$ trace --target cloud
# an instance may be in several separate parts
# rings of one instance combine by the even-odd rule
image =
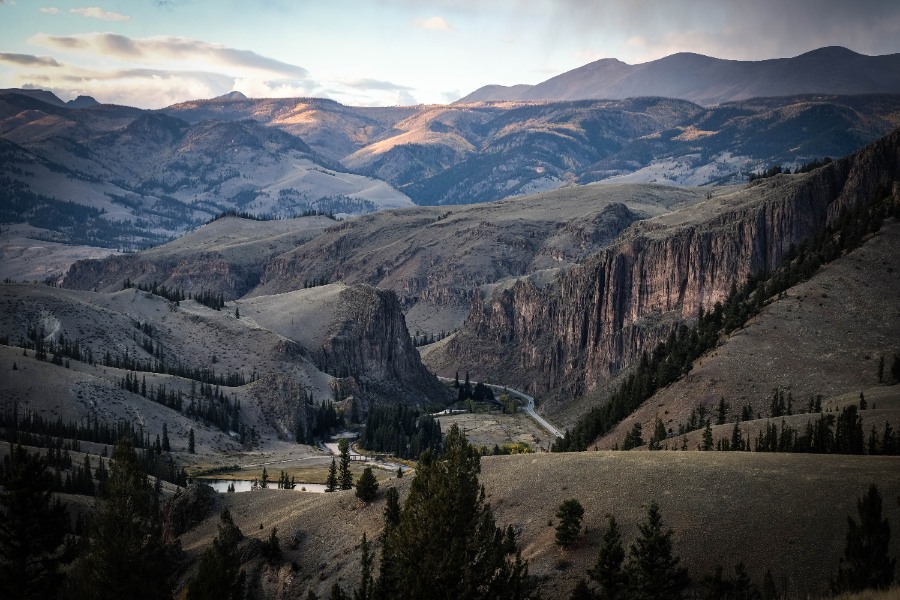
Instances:
[[[55,15],[59,13],[59,9],[54,7],[44,7],[39,9],[40,12],[47,14],[51,14]]]
[[[340,82],[348,87],[360,90],[373,90],[397,92],[412,92],[414,88],[385,81],[367,78],[344,80]]]
[[[130,17],[122,14],[104,10],[98,7],[81,7],[70,9],[69,13],[79,14],[86,17],[107,21],[113,21],[118,22],[130,20]]]
[[[415,26],[424,29],[432,30],[449,31],[453,29],[452,25],[443,18],[439,16],[433,16],[426,19],[416,19],[414,22]]]
[[[36,67],[62,67],[53,57],[40,57],[32,55],[9,53],[0,53],[0,62],[23,66]]]
[[[110,33],[94,33],[69,36],[54,36],[40,33],[27,40],[32,44],[53,48],[88,51],[109,58],[152,63],[164,63],[194,61],[232,69],[249,69],[268,73],[279,77],[308,78],[308,71],[301,67],[263,56],[251,51],[237,49],[183,37],[158,37],[136,38]]]

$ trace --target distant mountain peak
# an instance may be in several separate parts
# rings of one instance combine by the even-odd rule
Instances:
[[[74,99],[66,102],[66,106],[74,109],[81,108],[85,108],[98,105],[100,104],[96,99],[91,96],[83,95],[79,95]]]
[[[236,90],[213,98],[213,100],[235,100],[233,101],[242,100],[248,100],[248,97],[239,91]]]

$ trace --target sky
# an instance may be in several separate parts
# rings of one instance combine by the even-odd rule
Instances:
[[[632,65],[679,52],[694,52],[727,59],[754,60],[795,56],[823,46],[844,46],[866,55],[900,53],[900,2],[893,0],[497,0],[0,0],[0,88],[20,87],[49,89],[66,101],[84,93],[102,102],[152,108],[239,91],[251,97],[327,97],[349,105],[374,106],[450,103],[486,84],[533,84],[601,58],[616,58]]]

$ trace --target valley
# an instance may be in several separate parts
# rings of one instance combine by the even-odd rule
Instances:
[[[238,91],[144,108],[98,102],[85,94],[68,102],[34,85],[0,90],[0,542],[0,597],[47,585],[29,597],[136,597],[134,582],[167,598],[523,598],[828,598],[897,584],[888,556],[900,555],[900,129],[897,55],[868,56],[829,46],[788,59],[724,60],[683,52],[636,65],[605,58],[533,85],[489,85],[448,104],[363,106],[296,94],[321,87],[289,87],[292,97],[252,98]],[[305,68],[210,44],[207,54],[305,76]],[[49,567],[30,578],[15,557],[31,552]],[[882,578],[850,586],[846,569],[877,570]],[[639,565],[648,544],[661,552],[651,570]],[[362,83],[405,93],[413,88],[369,78]],[[583,514],[567,541],[564,530],[576,503]],[[46,60],[0,52],[0,64]],[[615,562],[610,516],[620,528],[618,567]],[[12,553],[14,540],[47,542]],[[648,573],[669,579],[660,593]]]

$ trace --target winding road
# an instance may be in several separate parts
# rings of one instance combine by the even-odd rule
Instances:
[[[506,386],[484,382],[480,382],[496,392],[501,392],[505,391],[518,397],[526,401],[525,410],[529,417],[531,418],[552,435],[558,438],[564,437],[560,431],[535,411],[535,402],[533,397],[525,393]],[[448,381],[455,381],[455,379],[439,376],[437,376],[439,380]],[[473,385],[479,382],[469,381]]]

